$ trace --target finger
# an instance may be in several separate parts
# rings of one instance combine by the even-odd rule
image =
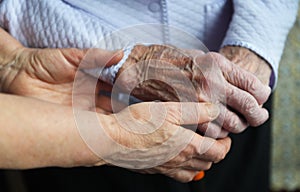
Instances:
[[[196,171],[203,170],[207,170],[211,168],[212,162],[206,161],[201,160],[196,158],[193,158],[185,162],[178,166],[184,169],[192,170]]]
[[[269,117],[268,111],[265,109],[260,107],[254,97],[248,93],[232,85],[228,84],[226,89],[227,103],[231,108],[241,113],[243,116],[251,126],[258,126],[265,122]],[[234,124],[238,122],[239,121],[233,121],[232,124]]]
[[[232,67],[232,69],[230,73],[228,73],[227,78],[226,78],[229,82],[246,91],[253,95],[259,104],[263,104],[267,101],[269,97],[271,92],[271,88],[268,86],[263,84],[257,77],[243,69],[238,66],[235,65],[235,67]]]
[[[222,70],[226,80],[231,83],[231,84],[252,94],[259,104],[262,104],[266,102],[271,92],[271,91],[270,87],[263,84],[256,76],[249,72],[234,64],[227,59],[225,57],[218,53],[213,53],[211,52],[207,54],[213,59],[213,62],[218,64]]]
[[[199,135],[195,134],[195,135],[191,143],[194,147],[195,153],[195,157],[206,161],[218,162],[225,158],[225,157],[229,150],[231,145],[231,139],[228,137],[221,139],[216,140],[208,137],[203,137]]]
[[[217,105],[209,103],[204,103],[182,102],[165,102],[167,103],[163,103],[166,108],[168,113],[167,115],[167,119],[173,123],[177,124],[178,125],[187,125],[203,123],[210,121],[214,119],[218,116],[220,111]]]
[[[94,48],[90,48],[92,49],[80,50],[76,50],[82,52],[81,54],[85,53],[84,57],[81,57],[81,62],[76,62],[76,65],[81,68],[86,69],[90,69],[100,67],[108,67],[112,65],[116,64],[122,59],[123,55],[123,51],[121,50],[111,51],[102,49]],[[64,49],[67,55],[68,52],[68,49]],[[80,63],[80,67],[79,65]]]
[[[203,136],[213,138],[224,138],[225,130],[223,130],[221,126],[215,123],[211,122],[203,124],[199,124],[197,128],[203,135]]]
[[[197,128],[200,132],[202,136],[208,137],[216,139],[224,138],[227,137],[230,132],[223,127],[215,123],[211,122],[209,128],[207,124],[208,123],[203,124],[199,124]]]
[[[220,134],[219,137],[219,138],[223,138],[228,137],[229,132],[227,130],[223,129],[222,129]]]
[[[185,183],[192,181],[194,177],[198,174],[199,170],[197,171],[190,170],[186,169],[176,168],[178,169],[174,169],[168,172],[167,175],[172,178],[178,181]]]
[[[220,114],[216,120],[217,124],[226,130],[227,131],[234,133],[239,133],[244,131],[249,125],[243,117],[242,117],[238,114],[234,112],[227,107],[226,108],[223,104],[219,104],[221,105],[218,105],[220,109]]]
[[[213,162],[216,163],[217,163],[224,159],[226,155],[229,151],[231,146],[231,139],[230,137],[226,137],[222,139],[218,139],[217,142],[218,140],[216,148],[219,149],[220,149],[220,153],[224,152],[225,150],[225,155],[223,159],[222,156],[221,154],[221,158],[218,159],[218,157],[216,161]],[[222,146],[224,147],[222,150]],[[208,152],[209,154],[209,151]]]
[[[211,162],[194,157],[194,146],[192,145],[187,145],[185,149],[181,151],[178,155],[163,165],[161,166],[166,170],[172,168],[181,168],[186,169],[199,171],[200,170],[206,170],[210,168],[212,162]]]

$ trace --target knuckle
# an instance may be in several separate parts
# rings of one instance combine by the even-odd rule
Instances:
[[[226,90],[226,98],[229,99],[234,98],[235,94],[235,89],[233,89],[229,87],[227,87]]]
[[[249,96],[245,96],[244,99],[243,103],[244,103],[243,109],[245,110],[245,115],[252,117],[255,113],[256,110],[258,106],[255,100],[253,99]]]
[[[260,83],[258,79],[254,77],[249,75],[249,76],[248,80],[249,79],[248,83],[247,88],[250,92],[255,92],[259,90],[257,90],[258,88],[258,83]]]

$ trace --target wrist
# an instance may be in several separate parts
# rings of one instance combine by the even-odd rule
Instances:
[[[107,157],[111,155],[111,151],[114,149],[111,142],[112,141],[114,142],[118,138],[120,138],[120,129],[116,121],[115,117],[111,115],[107,115],[99,113],[94,114],[94,112],[83,112],[80,116],[86,116],[88,119],[97,114],[97,117],[99,124],[96,125],[92,123],[90,125],[87,132],[83,130],[79,130],[78,123],[77,125],[75,133],[74,141],[72,147],[73,154],[71,159],[73,159],[73,163],[70,163],[70,165],[91,167],[89,166],[100,166],[109,164],[103,158]],[[86,121],[92,121],[91,119]],[[121,139],[126,139],[125,137]]]
[[[80,128],[76,122],[75,138],[72,146],[73,150],[73,157],[70,159],[73,159],[73,165],[78,166],[84,166],[88,167],[95,166],[100,166],[108,164],[105,160],[103,160],[101,155],[98,150],[102,151],[102,147],[105,147],[105,149],[110,150],[105,143],[105,139],[102,138],[108,136],[108,134],[111,138],[112,131],[110,131],[113,124],[112,121],[113,119],[108,115],[96,113],[99,123],[100,127],[93,127],[94,125],[88,128],[90,130],[85,133],[81,133]],[[94,112],[83,112],[83,116],[87,115],[87,119],[90,115],[94,116]],[[100,129],[104,130],[105,135],[101,134],[104,132],[99,130]]]
[[[102,144],[103,141],[101,139],[103,136],[93,132],[93,125],[89,124],[89,123],[84,125],[84,129],[88,129],[88,132],[84,132],[84,130],[80,130],[80,123],[74,119],[74,122],[70,123],[66,123],[66,129],[62,125],[61,129],[64,129],[63,133],[65,133],[65,137],[64,142],[65,146],[64,151],[66,152],[62,155],[65,157],[61,159],[62,163],[57,166],[66,167],[72,167],[83,166],[88,167],[105,165],[106,163],[97,153],[90,142],[90,141],[95,142],[92,144],[107,146]],[[81,111],[83,110],[75,111],[74,110],[70,113],[66,112],[63,116],[67,116],[71,115],[70,119],[75,118],[74,114],[79,113],[87,122],[91,122],[91,117],[94,117],[95,113],[88,111]],[[99,120],[102,126],[103,119]],[[96,115],[101,116],[97,112]],[[85,134],[89,134],[87,138]],[[98,129],[98,127],[95,128]]]
[[[23,49],[24,49],[23,45],[4,30],[0,27],[0,91],[3,91],[5,84],[8,84],[8,81],[14,77],[9,77],[11,73],[12,69],[16,69],[16,58],[19,52]]]
[[[22,48],[23,46],[22,44],[5,31],[1,28],[0,29],[0,65],[4,65],[13,58],[18,49]]]
[[[224,46],[220,51],[221,54],[224,55],[227,59],[236,64],[242,68],[252,73],[261,80],[264,84],[269,85],[270,80],[272,72],[272,69],[268,62],[262,58],[254,52],[246,48],[237,46]]]
[[[0,92],[8,92],[8,88],[11,83],[15,77],[18,73],[18,72],[21,68],[22,63],[20,58],[23,52],[26,48],[24,47],[19,47],[15,49],[10,51],[1,51],[0,60]],[[2,55],[5,54],[5,56]]]

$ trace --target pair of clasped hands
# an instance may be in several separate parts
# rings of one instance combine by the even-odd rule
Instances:
[[[91,103],[90,108],[78,109],[95,111],[106,132],[115,143],[137,150],[129,150],[127,156],[134,156],[138,163],[151,162],[167,154],[151,151],[152,147],[168,144],[164,149],[172,149],[176,146],[185,144],[181,151],[176,152],[168,161],[153,167],[147,165],[142,169],[135,169],[134,171],[151,174],[160,173],[182,182],[190,182],[202,170],[208,170],[212,164],[221,161],[226,155],[230,149],[231,141],[227,134],[243,132],[248,126],[259,126],[268,119],[268,111],[261,106],[268,100],[271,90],[268,86],[271,70],[267,63],[251,51],[238,47],[225,47],[218,53],[209,52],[205,54],[196,50],[182,50],[172,47],[160,45],[136,45],[119,71],[114,81],[121,90],[129,93],[144,102],[128,106],[115,112],[111,106],[112,98],[97,94],[102,91],[110,92],[113,86],[98,79],[94,93],[95,102],[88,100],[90,92],[85,93],[84,90],[76,92],[87,106]],[[123,57],[123,51],[111,51],[99,49],[40,49],[26,48],[20,45],[4,60],[9,66],[12,62],[15,67],[8,68],[1,86],[2,91],[6,93],[36,98],[51,103],[72,107],[73,87],[75,76],[82,87],[88,87],[95,78],[85,73],[83,69],[91,69],[101,67],[109,67],[118,63]],[[132,123],[132,129],[136,130],[148,128],[154,130],[147,134],[141,134],[124,128],[117,120],[127,121],[138,121],[143,123]],[[105,164],[105,158],[99,157],[93,162],[80,162],[82,166],[100,165]],[[122,160],[123,156],[121,151],[114,149],[114,158],[126,163],[126,159]],[[94,57],[80,66],[87,52]],[[184,127],[195,125],[201,134]],[[149,149],[145,155],[139,157],[139,150]],[[111,147],[100,141],[102,147],[106,146],[109,151]],[[149,78],[144,81],[146,71]],[[188,80],[189,85],[184,84]]]

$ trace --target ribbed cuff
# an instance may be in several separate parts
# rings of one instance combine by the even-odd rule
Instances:
[[[131,52],[134,46],[132,45],[129,46],[123,49],[124,53],[124,55],[122,59],[115,65],[111,65],[113,66],[105,68],[101,67],[92,69],[86,69],[83,71],[90,75],[103,81],[112,85],[114,82],[117,74],[119,70],[123,65],[127,59]]]

